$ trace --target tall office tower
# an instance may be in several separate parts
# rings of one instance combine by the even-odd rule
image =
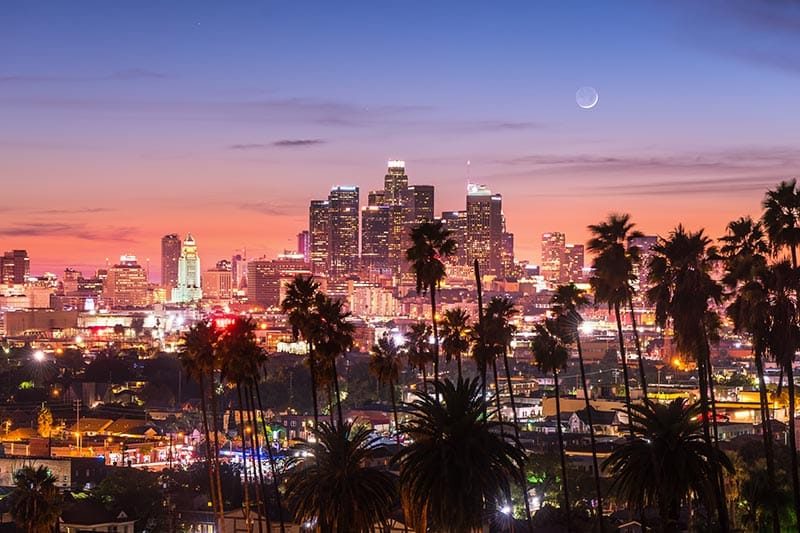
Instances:
[[[246,286],[247,276],[247,262],[246,255],[236,253],[232,256],[231,265],[232,281],[233,289],[235,290],[240,289]]]
[[[145,271],[137,262],[136,256],[121,256],[119,263],[109,268],[103,284],[103,296],[109,306],[115,308],[139,308],[150,305],[149,298],[148,283]]]
[[[362,245],[361,252],[361,267],[367,270],[383,270],[389,268],[389,259],[388,248],[390,232],[391,212],[392,207],[383,205],[370,205],[362,208],[361,213],[361,241]]]
[[[30,261],[26,250],[14,250],[5,252],[0,263],[0,281],[4,284],[10,285],[13,284],[24,284],[27,278],[30,274]]]
[[[276,260],[261,259],[250,261],[248,265],[248,282],[247,293],[248,301],[267,308],[279,306],[285,295],[286,286],[298,275],[311,276],[310,266],[301,254],[280,254]]]
[[[450,238],[457,243],[455,255],[451,259],[458,265],[468,265],[467,236],[468,231],[467,222],[467,211],[444,211],[441,218],[443,225],[450,233]]]
[[[565,259],[562,266],[560,283],[579,283],[584,282],[583,270],[585,265],[585,253],[583,244],[566,244],[565,249]]]
[[[308,230],[304,230],[297,234],[297,253],[302,254],[307,262],[310,260],[310,234]]]
[[[634,277],[633,286],[637,300],[641,303],[646,302],[645,293],[650,287],[648,280],[648,270],[647,266],[652,258],[654,246],[658,243],[658,236],[642,236],[629,238],[628,247],[637,246],[640,260],[638,264],[634,265]]]
[[[482,274],[502,275],[502,237],[503,231],[502,208],[502,195],[493,193],[484,185],[469,184],[466,203],[467,211],[467,240],[468,260],[470,264],[477,259]]]
[[[205,272],[202,279],[203,297],[207,299],[216,300],[223,300],[230,299],[233,294],[233,280],[232,275],[231,262],[227,260],[221,260],[216,264],[215,268]]]
[[[377,190],[375,191],[370,191],[368,194],[368,206],[374,206],[387,205],[385,199],[385,192],[382,190]]]
[[[359,251],[359,188],[354,186],[337,186],[331,189],[328,200],[329,212],[328,274],[333,279],[341,279],[355,271],[357,267]]]
[[[501,249],[501,257],[502,271],[504,275],[509,276],[514,270],[514,234],[509,232],[504,231],[502,234]]]
[[[413,225],[421,223],[425,221],[432,221],[434,218],[434,186],[430,185],[412,185],[407,188],[407,205],[408,209],[407,222]]]
[[[405,162],[398,160],[392,160],[388,162],[388,168],[384,183],[384,200],[387,205],[399,205],[403,203],[405,193],[408,187],[408,177],[405,171]]]
[[[172,300],[177,303],[187,303],[201,301],[202,297],[200,259],[197,252],[197,245],[191,234],[188,234],[186,239],[182,242],[181,253],[178,264],[178,285],[173,294]]]
[[[178,263],[181,253],[181,241],[177,234],[170,234],[164,236],[161,241],[161,286],[170,289],[176,288],[178,284]]]
[[[566,250],[564,233],[558,232],[548,232],[542,234],[541,247],[541,273],[545,280],[552,283],[559,283],[561,279],[562,266],[565,262],[565,256]]]
[[[310,244],[309,242],[311,269],[314,274],[327,274],[328,270],[328,256],[330,215],[329,202],[326,200],[312,200],[310,204],[309,215],[309,228]]]

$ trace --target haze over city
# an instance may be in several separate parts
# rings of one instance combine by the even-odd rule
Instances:
[[[676,219],[718,235],[734,215],[759,213],[760,192],[796,167],[798,126],[798,7],[790,3],[713,2],[698,6],[688,2],[583,3],[578,10],[565,5],[509,1],[502,9],[477,3],[238,3],[224,6],[204,2],[149,4],[87,2],[82,5],[5,2],[3,9],[0,80],[0,178],[5,187],[0,203],[0,240],[4,249],[27,248],[34,273],[62,271],[65,265],[92,270],[126,252],[157,261],[162,234],[193,232],[207,261],[214,261],[246,247],[251,258],[293,248],[296,233],[308,225],[308,200],[325,196],[333,185],[358,185],[365,205],[367,191],[380,187],[388,159],[404,159],[411,182],[435,185],[437,211],[463,208],[467,182],[482,183],[503,195],[508,229],[516,234],[516,256],[538,262],[541,232],[563,230],[571,242],[585,242],[587,225],[610,211],[630,212],[640,228],[651,234],[665,233]],[[588,84],[599,91],[599,103],[588,111],[575,104],[575,91]]]

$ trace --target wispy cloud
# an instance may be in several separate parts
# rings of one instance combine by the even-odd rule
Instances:
[[[267,143],[242,143],[230,145],[228,149],[237,150],[256,150],[272,148],[296,148],[309,147],[324,144],[328,141],[321,139],[283,139]]]
[[[96,76],[80,76],[58,75],[36,74],[27,74],[5,75],[0,76],[0,83],[18,83],[22,84],[31,83],[62,83],[85,82],[110,81],[123,81],[153,79],[163,79],[168,76],[163,73],[141,68],[133,68],[116,71],[108,74]]]
[[[298,210],[302,206],[295,204],[284,204],[273,202],[244,202],[236,204],[239,209],[256,212],[261,214],[275,216],[289,216],[297,214]]]
[[[101,207],[96,207],[92,208],[84,208],[62,209],[51,209],[35,211],[33,212],[34,214],[49,215],[74,214],[86,214],[105,213],[114,211],[114,209]]]
[[[122,227],[90,228],[83,224],[39,222],[14,224],[0,229],[0,236],[13,237],[55,237],[72,238],[81,240],[96,241],[136,242],[137,229],[132,227]]]

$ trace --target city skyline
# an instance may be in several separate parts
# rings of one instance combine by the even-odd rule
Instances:
[[[255,258],[294,248],[295,235],[307,226],[307,202],[338,184],[356,185],[365,193],[378,187],[386,159],[406,159],[411,182],[436,185],[438,212],[459,208],[468,181],[502,192],[509,231],[515,234],[516,256],[538,262],[540,234],[560,230],[574,243],[586,242],[586,227],[612,211],[628,211],[643,232],[664,235],[676,219],[718,237],[729,220],[744,213],[759,214],[760,191],[790,177],[800,155],[791,145],[800,132],[793,116],[798,61],[792,24],[800,19],[797,6],[715,2],[678,9],[657,3],[585,5],[577,12],[561,6],[508,4],[504,13],[481,6],[405,4],[401,6],[319,6],[312,15],[293,6],[244,3],[226,10],[198,2],[189,16],[175,7],[114,3],[77,13],[65,6],[12,2],[7,6],[8,30],[0,39],[8,53],[0,74],[0,176],[9,187],[0,204],[0,242],[4,249],[28,249],[34,274],[68,267],[89,270],[128,252],[155,262],[163,234],[193,232],[201,241],[201,253],[214,262],[246,247]],[[596,87],[601,97],[596,107],[586,111],[575,104],[575,91],[586,84]],[[405,39],[384,30],[387,24],[403,28]],[[82,21],[83,34],[75,35],[75,16]],[[294,39],[301,29],[307,40]]]

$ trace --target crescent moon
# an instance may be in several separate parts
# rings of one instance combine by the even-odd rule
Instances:
[[[599,100],[599,93],[592,87],[587,86],[579,88],[576,94],[576,104],[583,109],[591,109],[596,106]]]

